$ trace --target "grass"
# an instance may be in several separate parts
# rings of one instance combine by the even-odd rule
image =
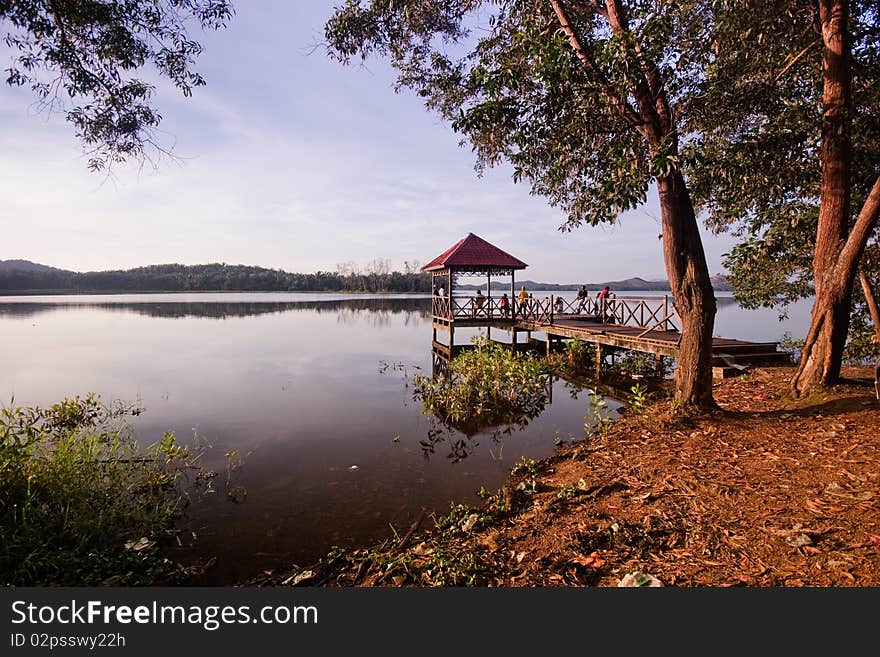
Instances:
[[[142,409],[119,402],[105,406],[96,395],[66,399],[48,408],[4,406],[0,409],[0,584],[7,586],[57,586],[134,585],[180,582],[186,573],[159,553],[159,547],[172,536],[183,499],[180,486],[181,476],[198,459],[198,452],[180,445],[169,431],[156,443],[142,448],[135,439],[127,419],[140,413]]]

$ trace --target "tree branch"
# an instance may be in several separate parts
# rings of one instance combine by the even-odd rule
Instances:
[[[653,67],[656,75],[656,67],[644,56],[640,44],[636,42],[635,49],[643,74],[636,80],[634,93],[640,114],[650,129],[642,132],[652,145],[659,143],[660,139],[671,131],[671,116],[666,102],[665,95],[657,96],[652,92],[652,84],[648,81],[652,77],[648,71]],[[606,0],[606,8],[608,21],[615,36],[621,37],[627,34],[629,30],[628,20],[623,6],[619,0]],[[653,80],[658,86],[659,92],[659,75]]]
[[[854,225],[840,254],[840,261],[847,267],[847,271],[853,272],[875,227],[880,216],[880,177],[879,175],[863,205]]]
[[[774,78],[773,82],[775,83],[784,76],[799,59],[809,51],[812,47],[821,43],[821,39],[816,39],[799,52]]]
[[[64,24],[61,17],[61,12],[57,5],[56,0],[49,0],[49,10],[53,17],[53,21],[59,30],[61,43],[65,46],[72,55],[81,72],[104,88],[113,104],[116,105],[116,95],[114,91],[101,76],[95,74],[87,68],[80,58],[76,48],[68,37]]]
[[[622,97],[582,46],[581,40],[572,26],[562,5],[558,0],[549,0],[559,21],[560,28],[567,37],[574,52],[583,65],[601,87],[603,91],[617,108],[621,115],[641,132],[643,131],[644,120],[628,102]]]

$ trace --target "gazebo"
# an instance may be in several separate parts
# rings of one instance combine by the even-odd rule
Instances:
[[[478,324],[487,320],[514,320],[517,312],[515,297],[515,271],[525,269],[527,264],[474,234],[469,234],[424,266],[421,271],[432,273],[432,314],[434,321],[449,327],[453,322],[463,324]],[[463,297],[456,298],[454,293],[456,281],[459,276],[479,276],[486,275],[487,285],[487,296]],[[502,307],[499,299],[492,297],[491,284],[492,276],[509,276],[510,280],[509,304],[507,308]]]

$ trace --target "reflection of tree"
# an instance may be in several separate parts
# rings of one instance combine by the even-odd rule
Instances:
[[[96,309],[114,312],[127,312],[151,317],[172,318],[204,318],[221,319],[303,311],[322,313],[337,313],[343,323],[356,318],[364,318],[373,326],[379,327],[388,325],[390,316],[402,314],[407,323],[414,317],[425,319],[430,315],[430,299],[414,297],[400,298],[343,299],[307,301],[252,302],[248,301],[237,302],[201,301],[185,302],[171,301],[114,303],[110,302],[32,302],[0,303],[0,316],[17,317],[32,317],[43,313],[83,309]]]
[[[337,322],[344,325],[348,325],[360,322],[365,323],[372,328],[382,328],[390,325],[392,315],[399,314],[399,311],[393,311],[386,309],[376,309],[366,314],[360,309],[345,309],[338,311]],[[407,319],[412,313],[407,313],[406,315]]]
[[[426,459],[435,453],[437,446],[444,443],[448,445],[449,451],[445,457],[455,463],[469,456],[479,444],[478,439],[479,435],[486,435],[494,443],[500,443],[503,438],[526,428],[530,421],[539,415],[545,409],[543,404],[528,413],[524,413],[514,417],[509,416],[503,419],[499,424],[487,425],[474,421],[470,423],[459,423],[451,422],[438,415],[431,415],[426,438],[418,442]]]

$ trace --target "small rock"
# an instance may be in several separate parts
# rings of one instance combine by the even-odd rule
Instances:
[[[301,583],[314,577],[314,572],[311,570],[305,570],[293,576],[289,577],[282,582],[282,586],[296,586]]]
[[[467,519],[463,522],[461,526],[463,531],[468,532],[474,527],[476,523],[479,519],[479,515],[475,513],[469,515]]]
[[[134,551],[140,551],[151,547],[155,545],[155,541],[152,541],[144,537],[134,541],[130,541],[125,543],[125,548],[130,549]]]
[[[812,540],[807,534],[802,533],[796,535],[790,536],[785,539],[785,542],[789,545],[796,548],[810,545],[814,544]]]
[[[359,466],[357,465],[353,465],[348,468],[349,471],[354,471],[359,470]]]
[[[421,542],[415,546],[412,551],[414,555],[420,556],[424,556],[432,554],[434,552],[433,548],[429,547],[425,542]]]
[[[660,580],[653,576],[639,571],[635,571],[624,576],[618,584],[618,587],[663,587],[663,584]]]

